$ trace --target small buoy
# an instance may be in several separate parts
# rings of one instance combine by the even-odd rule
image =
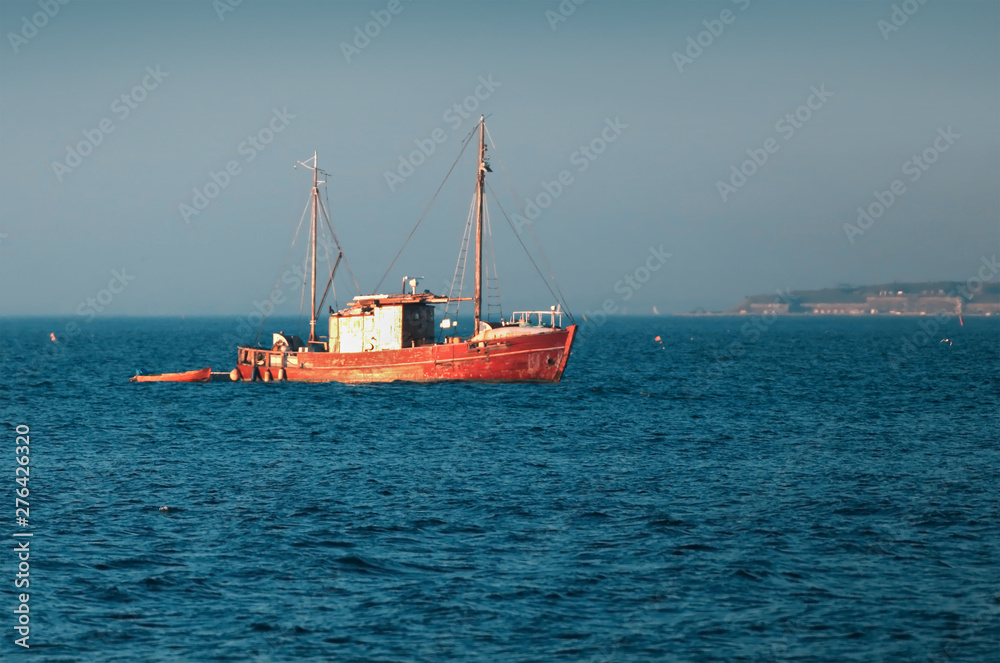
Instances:
[[[50,333],[50,340],[53,342],[58,342],[56,337],[54,333]]]
[[[267,382],[271,381],[271,376],[270,371],[266,369],[262,371],[263,375],[263,382]]]
[[[230,372],[229,376],[231,380],[235,382],[240,380],[240,375],[238,369],[234,369]]]
[[[159,506],[159,511],[165,513],[169,511],[169,507],[165,505],[160,507]]]
[[[277,375],[277,380],[282,381],[286,380],[286,372],[284,368],[280,368]]]

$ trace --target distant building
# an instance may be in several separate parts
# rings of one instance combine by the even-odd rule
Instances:
[[[958,315],[962,313],[962,299],[959,297],[935,296],[926,296],[917,298],[915,307],[917,313],[931,315],[939,313],[946,313],[952,315]]]
[[[1000,302],[972,302],[964,304],[964,310],[967,315],[980,315],[991,316],[1000,315]]]
[[[898,314],[909,312],[910,309],[909,304],[910,298],[904,295],[893,295],[889,294],[875,296],[867,296],[865,304],[869,312],[873,314],[885,313]]]
[[[811,313],[821,315],[861,315],[869,313],[867,305],[862,303],[836,302],[838,303],[816,303],[805,305],[807,309],[811,307]]]
[[[748,308],[748,312],[752,314],[787,314],[789,311],[789,306],[787,303],[777,302],[766,303],[750,302]]]

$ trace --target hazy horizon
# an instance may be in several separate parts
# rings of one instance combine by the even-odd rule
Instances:
[[[981,301],[983,296],[988,294],[991,299],[995,297],[998,284],[990,283],[984,288],[980,288],[976,285],[971,297],[962,287],[968,281],[946,280],[914,282],[895,282],[875,284],[841,284],[809,290],[804,290],[793,288],[782,291],[786,295],[791,295],[811,292],[861,290],[878,287],[912,285],[956,285],[959,289],[953,292],[945,293],[949,296],[962,297],[970,301]],[[95,308],[96,297],[82,303],[82,313],[75,313],[92,319],[139,318],[162,318],[166,319],[187,318],[230,318],[234,313],[166,313],[154,314],[102,313],[98,316]],[[738,301],[722,309],[706,309],[700,306],[691,311],[652,312],[648,311],[622,311],[611,315],[633,317],[662,317],[679,316],[686,317],[693,313],[741,316],[746,314],[732,310],[749,297],[773,296],[778,297],[776,293],[761,292],[759,293],[748,293]],[[283,310],[266,318],[268,320],[287,320],[293,318],[301,318],[303,324],[308,324],[308,309],[302,309],[306,312],[301,314],[288,310]],[[65,313],[42,313],[40,314],[17,314],[0,316],[10,318],[64,319],[71,314]],[[473,317],[471,305],[458,314],[457,318],[471,323]],[[836,317],[824,315],[823,318]]]
[[[283,286],[277,315],[297,315],[301,289],[289,272],[302,260],[303,238],[288,252],[309,194],[310,174],[291,166],[319,152],[332,219],[362,292],[372,292],[441,182],[480,113],[488,114],[493,172],[487,180],[507,212],[528,216],[525,201],[551,200],[530,224],[576,317],[610,302],[617,312],[643,315],[729,309],[747,295],[855,284],[968,280],[1000,249],[1000,5],[995,2],[766,2],[755,0],[662,4],[647,2],[287,2],[106,2],[37,0],[0,5],[0,316],[81,316],[80,308],[106,290],[100,316],[243,316]],[[440,293],[453,273],[474,183],[474,164],[463,158],[414,238],[378,290],[396,292],[403,276],[424,276],[421,286]],[[504,311],[545,308],[554,302],[495,205],[491,209]],[[338,304],[354,294],[338,276]]]

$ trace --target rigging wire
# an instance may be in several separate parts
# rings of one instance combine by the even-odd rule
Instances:
[[[333,228],[331,220],[328,211],[328,188],[324,188],[324,193],[327,197],[327,204],[325,205],[320,200],[320,206],[322,210],[325,221],[336,244],[339,251],[343,254],[343,258],[349,274],[355,287],[355,291],[361,295],[361,290],[350,266],[349,262],[337,235]]]
[[[298,321],[296,326],[298,331],[301,331],[302,323],[302,314],[304,310],[304,299],[306,284],[306,279],[303,277],[302,281],[300,303],[300,308]],[[308,251],[303,256],[302,269],[302,273],[304,276],[308,261]]]
[[[501,321],[503,318],[502,301],[500,289],[500,281],[497,267],[495,251],[495,242],[493,238],[488,206],[484,199],[484,213],[487,235],[489,242],[489,252],[493,265],[493,279],[495,286],[497,301],[497,305]],[[490,283],[489,274],[487,274],[487,313],[489,317],[490,305]]]
[[[412,237],[430,209],[459,161],[475,132],[471,132],[464,140],[458,155],[439,186],[431,200],[427,205],[396,255],[374,289],[371,294],[376,294],[381,285],[404,250],[406,246]]]
[[[291,256],[291,253],[295,246],[305,218],[309,208],[309,203],[308,201],[302,213],[291,243],[287,251],[283,260],[280,272],[283,274]],[[256,332],[253,343],[259,345],[259,339],[264,323],[267,318],[267,314],[263,315]],[[281,279],[280,274],[271,292],[274,293],[277,289]]]
[[[561,297],[561,291],[558,296],[547,281],[530,253],[503,207],[500,203],[492,189],[487,182],[487,186],[494,197],[498,207],[507,221],[530,261],[536,270],[552,296],[560,303],[571,321],[575,323],[575,319],[569,309],[564,298]]]
[[[324,186],[325,205],[322,198],[317,198],[318,206],[322,212],[324,220],[337,247],[339,252],[337,263],[343,258],[356,292],[360,294],[361,290],[351,268],[345,253],[337,235],[333,228],[328,210],[329,204],[328,188]],[[283,275],[302,228],[312,200],[312,193],[310,193],[292,240],[283,260],[281,271]],[[305,280],[303,277],[301,291],[299,317],[297,327],[301,327],[304,308]],[[263,315],[254,337],[254,344],[259,346],[259,338],[265,322],[270,311]],[[328,267],[331,265],[329,243],[324,241],[323,246],[324,254]],[[336,306],[336,288],[332,284],[336,263],[331,270],[327,289],[332,286],[334,299]],[[308,253],[303,259],[301,274],[304,274],[308,261]],[[283,276],[279,276],[272,291],[272,296],[277,289]],[[317,309],[321,308],[326,296],[325,291]],[[317,168],[318,172],[330,178],[329,173]]]
[[[448,296],[449,300],[455,297],[455,282],[459,282],[457,298],[461,298],[464,290],[464,280],[467,268],[468,254],[468,250],[471,239],[476,202],[476,195],[474,194],[471,201],[469,210],[454,274]],[[456,301],[455,317],[457,317],[460,311],[462,301]],[[451,301],[446,304],[445,313],[445,317],[448,317]]]
[[[332,287],[335,304],[336,306],[336,289],[333,283],[336,269],[341,259],[344,259],[347,263],[345,254],[337,236],[332,227],[329,216],[322,199],[318,199],[319,207],[323,214],[325,221],[338,250],[338,256],[335,262],[331,260],[329,242],[325,235],[323,243],[324,255],[329,272],[329,278],[316,309],[317,316],[322,307],[330,288]],[[355,279],[355,286],[357,289],[357,283]],[[354,280],[353,274],[351,273],[352,280]],[[348,263],[348,269],[350,274],[350,268]],[[357,292],[361,293],[359,287]]]
[[[551,267],[544,252],[530,223],[527,226],[528,231],[542,261],[549,273],[549,277],[555,286],[558,296],[549,288],[550,292],[567,311],[568,316],[571,321],[575,322],[574,318],[569,312],[565,297],[562,292],[554,272]],[[488,128],[486,128],[486,135],[494,151],[500,164],[501,169],[508,184],[519,211],[524,213],[520,206],[520,199],[515,191],[512,179],[511,179],[503,161],[499,156],[499,151],[497,150],[495,142],[490,133]],[[528,249],[520,239],[520,235],[511,223],[513,229],[526,253],[528,253]],[[497,202],[500,206],[499,199],[490,187],[490,190]],[[544,278],[539,271],[540,277]],[[538,269],[536,264],[536,270]],[[510,223],[509,217],[508,222]]]
[[[332,262],[330,258],[330,242],[324,234],[322,243],[324,256],[327,266],[330,271],[328,285],[333,281],[334,274],[332,268]],[[327,290],[325,289],[318,304],[314,302],[315,310],[313,314],[318,316],[319,310],[321,309],[326,296]],[[322,206],[322,202],[320,200],[320,207]],[[315,238],[318,242],[319,237]]]

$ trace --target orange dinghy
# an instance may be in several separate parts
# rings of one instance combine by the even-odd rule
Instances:
[[[129,381],[134,382],[209,382],[211,378],[211,366],[203,369],[178,373],[170,373],[155,375],[139,375],[133,376]]]

